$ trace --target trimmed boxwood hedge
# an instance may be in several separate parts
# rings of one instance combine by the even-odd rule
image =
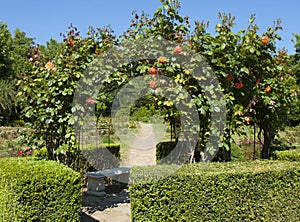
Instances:
[[[156,159],[157,161],[161,160],[170,154],[171,152],[175,147],[177,143],[178,142],[161,142],[156,145]]]
[[[172,166],[166,168],[162,166],[140,167],[131,169],[131,185],[130,189],[131,209],[132,220],[135,221],[298,221],[300,214],[300,164],[297,162],[265,161],[255,161],[251,162],[217,163],[211,163],[204,167],[199,167],[199,165],[186,165],[182,167],[177,171],[169,176],[161,180],[154,180],[157,175],[162,174],[169,170]]]
[[[114,168],[118,167],[120,164],[120,144],[108,144],[104,143],[100,148],[96,148],[96,150],[93,145],[91,148],[85,146],[82,150],[83,155],[90,165],[94,167],[97,170],[107,169]]]
[[[174,142],[169,141],[167,142],[161,142],[156,145],[156,157],[157,163],[162,164],[178,163],[188,162],[190,155],[187,151],[187,143],[182,141]],[[176,150],[175,150],[174,150],[176,146],[177,146]],[[172,152],[173,150],[175,151],[173,152]]]
[[[80,174],[63,165],[53,161],[37,161],[31,158],[4,158],[0,160],[0,221],[80,221],[81,199],[81,178]]]
[[[81,150],[81,154],[79,155],[79,159],[76,155],[77,160],[70,166],[77,171],[83,172],[99,170],[113,168],[118,167],[120,163],[120,144],[112,144],[104,143],[98,148],[95,149],[96,145],[90,145],[84,146]],[[46,147],[36,150],[34,150],[33,155],[37,160],[48,160],[48,155]],[[65,159],[64,154],[61,154],[61,159]],[[113,158],[113,156],[116,157],[117,158]]]
[[[299,161],[300,163],[300,152],[297,150],[285,150],[283,151],[274,151],[272,154],[272,159],[276,160],[280,160],[295,161]]]

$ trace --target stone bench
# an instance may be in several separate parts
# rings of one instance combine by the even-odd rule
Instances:
[[[103,196],[107,193],[105,193],[105,187],[104,180],[107,176],[108,177],[116,181],[129,184],[129,178],[130,168],[126,167],[122,167],[118,168],[108,169],[105,170],[93,172],[89,172],[83,175],[87,177],[87,189],[86,194],[97,196]]]

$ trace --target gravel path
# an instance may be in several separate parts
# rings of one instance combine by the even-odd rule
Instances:
[[[106,188],[109,190],[106,190],[107,194],[105,197],[96,197],[88,195],[83,195],[82,200],[83,204],[81,221],[86,222],[100,221],[101,222],[130,222],[130,202],[128,189],[124,188],[116,187],[112,186]],[[140,128],[138,133],[130,148],[128,150],[124,159],[121,164],[121,166],[131,167],[133,166],[137,166],[156,165],[156,154],[155,156],[156,148],[156,139],[153,130],[152,124],[140,123]]]

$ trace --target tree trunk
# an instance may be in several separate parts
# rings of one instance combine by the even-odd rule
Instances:
[[[264,139],[263,146],[261,152],[261,158],[264,159],[270,159],[271,149],[272,142],[274,138],[274,134],[273,129],[269,126],[271,125],[267,124],[263,127],[263,133]]]

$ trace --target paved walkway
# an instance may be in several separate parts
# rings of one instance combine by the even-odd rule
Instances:
[[[130,222],[130,205],[129,194],[128,189],[124,189],[119,187],[115,188],[110,187],[110,190],[107,191],[107,195],[104,197],[97,197],[83,194],[82,199],[83,204],[81,222],[94,222],[98,221],[105,222]]]
[[[82,210],[83,214],[81,220],[81,221],[86,222],[94,222],[98,221],[103,222],[130,222],[130,204],[129,193],[127,189],[120,190],[114,190],[104,198],[95,197],[83,195],[83,206]],[[122,160],[121,166],[131,167],[133,166],[137,166],[156,165],[156,139],[153,130],[152,124],[140,123],[140,128],[135,139],[125,155],[123,162]]]

